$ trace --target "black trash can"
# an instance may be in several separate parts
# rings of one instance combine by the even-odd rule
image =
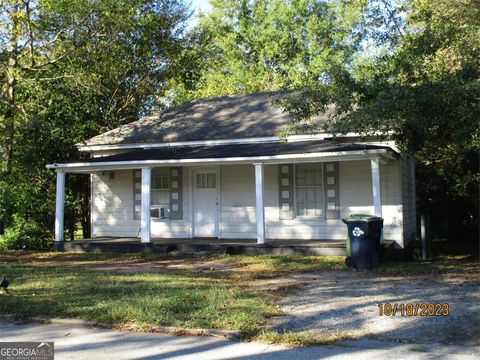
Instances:
[[[380,244],[383,225],[383,219],[372,215],[355,214],[341,220],[347,225],[350,242],[350,258],[347,258],[347,264],[358,269],[370,269],[376,267],[378,267],[379,263],[381,248],[381,244]]]

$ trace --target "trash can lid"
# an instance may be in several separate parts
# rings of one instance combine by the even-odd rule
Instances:
[[[351,214],[350,216],[342,219],[343,223],[354,222],[366,222],[380,221],[384,220],[380,217],[368,214]]]

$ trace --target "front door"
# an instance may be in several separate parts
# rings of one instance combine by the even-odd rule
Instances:
[[[194,220],[194,237],[218,237],[218,218],[219,198],[218,200],[219,173],[218,168],[204,168],[194,171],[193,176],[194,202],[193,216]]]

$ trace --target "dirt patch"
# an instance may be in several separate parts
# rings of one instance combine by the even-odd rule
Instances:
[[[243,271],[243,266],[238,264],[233,264],[219,263],[214,261],[192,260],[179,260],[171,259],[173,260],[151,261],[153,260],[143,261],[137,260],[126,263],[124,262],[117,263],[117,262],[101,264],[95,264],[89,263],[87,267],[90,269],[98,271],[132,273],[160,273],[175,270],[182,270],[194,272],[224,272],[226,273],[239,272]],[[62,267],[66,267],[63,264]]]
[[[276,291],[287,288],[293,288],[298,289],[308,284],[313,281],[321,280],[321,275],[317,274],[303,273],[293,274],[289,276],[285,277],[278,277],[267,279],[257,279],[248,282],[244,285],[252,289],[256,290],[271,291]]]
[[[192,258],[183,259],[175,258],[158,260],[154,259],[131,258],[109,259],[79,259],[74,257],[71,259],[59,259],[52,257],[24,256],[20,258],[6,257],[2,260],[6,263],[24,263],[30,266],[53,267],[57,267],[75,269],[86,269],[105,272],[119,272],[135,274],[140,273],[162,273],[173,270],[183,270],[197,272],[207,272],[211,271],[224,272],[240,272],[245,271],[244,265],[233,263],[224,263],[206,259]]]
[[[420,276],[410,277],[384,276],[367,272],[343,271],[324,271],[318,279],[313,279],[300,291],[283,298],[279,304],[285,316],[272,319],[271,327],[278,331],[289,331],[331,334],[338,332],[345,332],[355,337],[364,337],[395,341],[416,342],[477,343],[480,335],[480,297],[478,276],[466,278],[464,276],[456,277],[451,274],[447,276]],[[397,304],[449,304],[449,316],[402,316],[398,309],[396,316],[379,316],[379,304]]]

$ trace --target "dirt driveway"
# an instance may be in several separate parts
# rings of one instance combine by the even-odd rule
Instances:
[[[461,344],[466,343],[477,343],[480,338],[480,297],[478,276],[463,277],[447,275],[404,277],[384,276],[367,272],[359,272],[347,270],[334,270],[320,273],[316,278],[312,278],[303,289],[281,300],[280,305],[286,315],[272,319],[271,326],[280,331],[304,331],[319,334],[342,332],[353,336],[395,341],[424,343],[437,342]],[[449,316],[401,316],[401,311],[398,305],[396,316],[379,316],[379,304],[397,304],[449,303]]]

